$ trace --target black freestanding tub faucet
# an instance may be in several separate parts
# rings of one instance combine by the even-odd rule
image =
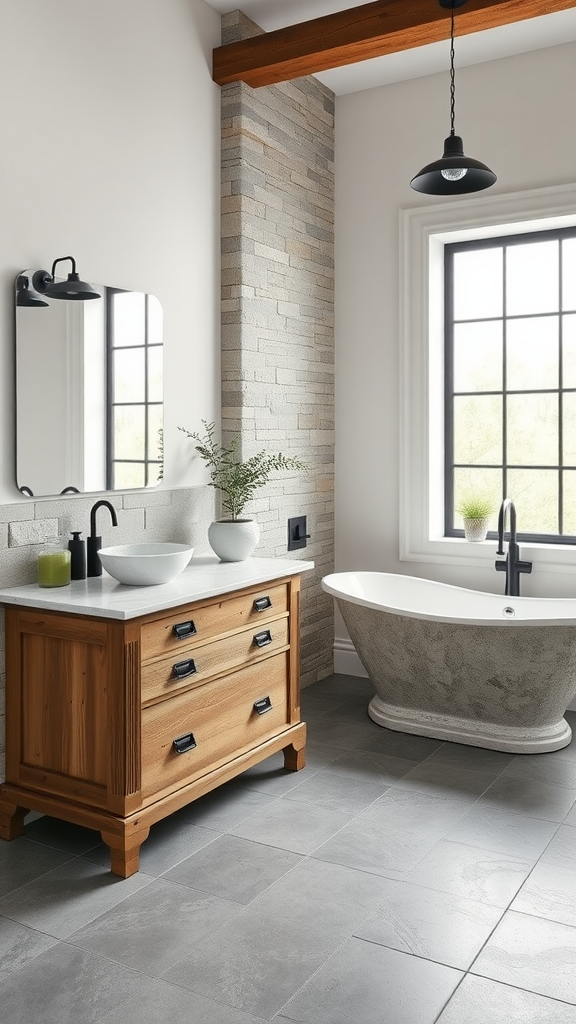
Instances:
[[[94,504],[90,512],[90,534],[87,539],[87,576],[90,577],[102,575],[102,566],[98,553],[102,545],[102,537],[96,535],[96,512],[101,507],[106,507],[110,512],[112,523],[115,528],[118,525],[116,512],[112,504],[108,500],[102,499]]]
[[[505,595],[514,596],[520,596],[520,573],[530,574],[532,570],[532,562],[520,560],[520,551],[516,537],[516,511],[512,499],[505,498],[500,507],[498,521],[498,548],[496,554],[500,556],[506,555],[505,560],[495,560],[496,571],[506,572]],[[506,553],[504,550],[504,538],[507,512],[509,512],[509,522],[510,526],[508,548]]]

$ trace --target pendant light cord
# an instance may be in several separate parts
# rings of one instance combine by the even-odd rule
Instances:
[[[454,137],[455,131],[455,80],[454,59],[455,55],[454,44],[454,0],[452,0],[451,13],[451,26],[450,33],[451,37],[450,52],[450,118],[451,126],[450,135]]]

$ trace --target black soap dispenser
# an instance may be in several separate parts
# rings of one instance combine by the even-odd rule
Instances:
[[[71,553],[71,580],[81,580],[86,578],[86,543],[81,537],[81,531],[72,532],[72,538],[68,543],[68,547]]]

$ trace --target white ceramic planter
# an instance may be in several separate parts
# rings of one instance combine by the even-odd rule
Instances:
[[[241,519],[237,520],[223,520],[212,522],[208,530],[208,538],[210,545],[217,556],[223,561],[228,562],[241,561],[249,557],[253,552],[260,538],[260,533],[258,523],[249,519]]]
[[[484,517],[480,518],[464,518],[463,522],[464,524],[465,539],[469,542],[481,542],[486,539],[489,522],[489,518]]]

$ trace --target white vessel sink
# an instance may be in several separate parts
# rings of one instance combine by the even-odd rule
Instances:
[[[174,543],[143,543],[114,546],[103,548],[98,551],[103,568],[120,583],[133,586],[145,586],[162,584],[169,582],[179,575],[188,564],[193,554],[194,548],[184,544]]]

